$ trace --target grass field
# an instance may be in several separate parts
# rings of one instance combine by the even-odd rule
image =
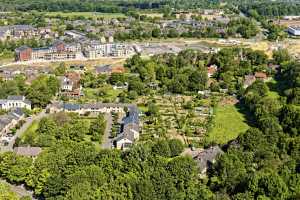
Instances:
[[[219,105],[215,110],[215,112],[214,125],[212,129],[208,134],[208,138],[206,138],[208,142],[215,142],[219,144],[224,144],[231,140],[236,138],[241,133],[245,132],[248,128],[249,127],[246,123],[246,119],[244,115],[238,111],[238,110],[235,105],[229,105],[221,106]]]
[[[100,101],[109,100],[109,102],[114,102],[115,100],[122,91],[122,90],[119,89],[115,90],[111,87],[109,86],[105,86],[101,88],[101,89],[103,93],[102,95],[98,95],[98,92],[101,90],[97,89],[85,88],[84,91],[85,95],[82,99],[85,101],[93,100],[96,101]]]
[[[55,16],[60,15],[64,17],[81,17],[79,16],[88,17],[102,17],[106,19],[117,18],[121,17],[125,17],[125,15],[121,13],[108,13],[90,12],[45,12],[46,16],[54,17]]]

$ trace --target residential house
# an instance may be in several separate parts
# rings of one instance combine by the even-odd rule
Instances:
[[[25,96],[8,96],[7,99],[0,99],[0,109],[7,110],[8,110],[16,108],[22,108],[31,109],[31,102],[28,100],[27,100]]]
[[[86,37],[86,34],[83,33],[75,30],[68,30],[67,32],[66,30],[64,34],[69,37],[73,39],[81,39]]]
[[[80,74],[73,71],[69,71],[71,72],[67,72],[61,79],[61,94],[65,96],[76,97],[82,96],[83,95],[81,83],[80,85],[80,78],[81,78]]]
[[[29,38],[45,38],[45,39],[54,37],[58,34],[53,33],[49,27],[35,28],[30,25],[10,25],[8,26],[0,26],[0,39],[1,41],[10,40],[31,39]]]
[[[15,77],[15,75],[11,74],[1,73],[0,75],[0,79],[2,79],[4,81],[9,81],[14,79]]]
[[[207,68],[208,77],[210,78],[216,73],[218,69],[216,65],[212,65],[208,67]]]
[[[268,77],[266,73],[264,72],[255,72],[255,75],[254,75],[257,80],[260,80],[264,82],[268,80]]]
[[[123,119],[121,127],[121,133],[114,139],[115,147],[118,149],[126,150],[128,148],[137,140],[139,139],[140,126],[139,123],[139,113],[137,108],[135,107],[131,107],[133,108],[130,108],[127,116]]]
[[[119,113],[124,113],[125,111],[124,112],[125,107],[130,108],[135,106],[131,104],[123,104],[107,103],[103,103],[97,102],[99,103],[79,104],[68,103],[58,102],[52,102],[52,103],[48,108],[50,112],[51,113],[55,113],[63,111],[70,112],[75,112],[82,115],[86,113],[112,113],[110,112]]]
[[[104,74],[109,75],[113,73],[123,73],[125,72],[125,68],[123,66],[119,66],[105,65],[99,65],[101,66],[97,66],[95,67],[96,71],[96,74]]]
[[[15,127],[19,122],[20,121],[24,119],[25,115],[21,109],[19,108],[17,108],[7,114],[3,115],[0,116],[0,136],[3,136],[9,133],[10,133],[11,129]]]
[[[68,43],[70,44],[65,44],[65,51],[70,52],[77,52],[81,51],[81,45],[78,43]]]
[[[204,150],[197,155],[193,158],[196,162],[201,173],[201,174],[205,174],[207,170],[208,169],[209,169],[214,162],[218,155],[224,154],[223,153],[219,146],[214,146]]]

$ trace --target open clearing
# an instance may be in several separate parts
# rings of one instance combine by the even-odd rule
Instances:
[[[21,141],[23,141],[27,139],[28,141],[28,138],[35,138],[36,136],[36,132],[39,126],[39,122],[37,121],[33,121],[32,123],[24,133],[21,137]]]
[[[215,111],[214,125],[212,129],[209,133],[207,139],[210,142],[215,142],[219,144],[224,144],[231,140],[237,138],[239,134],[245,132],[249,127],[246,122],[245,116],[241,113],[240,113],[235,105],[223,105],[225,106],[218,105]]]

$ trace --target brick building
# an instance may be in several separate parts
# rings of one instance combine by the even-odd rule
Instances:
[[[20,47],[15,50],[16,56],[16,61],[27,61],[32,59],[32,49],[30,47],[24,46],[22,46]]]

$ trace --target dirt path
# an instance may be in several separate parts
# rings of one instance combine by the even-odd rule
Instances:
[[[111,140],[110,136],[112,125],[112,117],[110,113],[106,113],[108,114],[105,114],[105,118],[107,122],[105,132],[103,136],[103,141],[101,145],[102,149],[111,149],[112,143],[112,138]]]

